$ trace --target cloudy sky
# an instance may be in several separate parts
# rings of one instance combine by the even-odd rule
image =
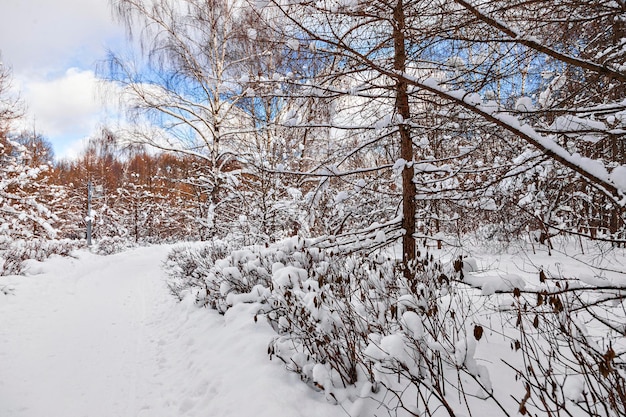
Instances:
[[[115,122],[115,112],[105,108],[100,88],[98,88],[95,72],[96,65],[106,58],[107,50],[121,50],[125,44],[124,30],[112,17],[109,0],[0,0],[0,50],[3,63],[13,69],[14,84],[28,107],[28,113],[23,123],[30,128],[34,125],[37,131],[47,137],[54,146],[57,157],[73,157],[80,149],[81,143],[105,123]]]

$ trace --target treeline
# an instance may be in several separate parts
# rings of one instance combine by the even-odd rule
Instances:
[[[90,139],[86,148],[76,159],[54,162],[41,181],[45,181],[49,187],[58,189],[62,197],[52,201],[51,209],[57,217],[53,224],[57,231],[56,238],[85,239],[87,218],[93,220],[93,238],[120,237],[136,242],[156,242],[206,239],[209,232],[199,219],[205,216],[207,196],[203,189],[189,180],[192,171],[200,169],[198,162],[189,157],[173,154],[152,152],[140,146],[121,147],[111,132],[104,130],[99,135]],[[91,213],[88,213],[88,193],[91,185]],[[27,146],[31,153],[41,155],[36,149]]]
[[[231,160],[220,164],[219,191],[212,181],[212,168],[204,159],[182,153],[162,152],[137,144],[123,145],[113,133],[105,129],[98,135],[90,138],[86,147],[76,159],[55,161],[52,146],[42,135],[31,132],[3,136],[1,148],[7,184],[12,177],[12,183],[5,186],[5,212],[15,214],[12,220],[7,219],[2,230],[11,239],[53,238],[62,239],[85,239],[88,219],[93,223],[93,239],[116,237],[139,243],[205,240],[215,237],[228,238],[246,244],[273,241],[296,233],[299,229],[298,220],[284,221],[288,213],[294,210],[302,196],[300,191],[285,185],[272,173],[264,177],[239,161]],[[91,212],[88,212],[89,189],[91,185]],[[33,212],[25,213],[30,205]]]

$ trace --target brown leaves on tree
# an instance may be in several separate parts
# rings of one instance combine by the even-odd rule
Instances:
[[[616,352],[610,346],[606,353],[602,356],[602,360],[599,363],[599,370],[601,374],[606,379],[614,369],[612,363],[616,356]]]
[[[531,393],[530,386],[529,384],[525,384],[526,393],[525,394],[520,404],[519,410],[520,414],[525,415],[527,414],[526,402],[530,399]]]
[[[545,273],[542,269],[539,274],[539,278],[541,283],[542,283],[546,282],[547,278]]]
[[[549,304],[553,307],[553,311],[556,313],[561,313],[564,309],[564,307],[562,302],[558,296],[552,296],[550,297],[549,298]]]
[[[473,333],[476,340],[478,341],[482,338],[483,332],[483,327],[479,325],[475,325]]]

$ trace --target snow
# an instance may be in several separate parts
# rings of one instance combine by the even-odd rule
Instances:
[[[268,360],[267,345],[275,334],[264,320],[254,321],[255,305],[239,303],[222,316],[213,311],[197,307],[190,295],[179,304],[168,291],[160,266],[169,248],[164,245],[104,257],[85,252],[76,253],[76,258],[53,258],[43,263],[29,262],[31,274],[25,277],[11,276],[3,278],[2,287],[11,289],[8,296],[0,291],[0,416],[23,417],[59,416],[70,417],[261,416],[345,416],[341,408],[329,405],[323,397],[277,363]]]
[[[626,195],[626,165],[622,165],[617,167],[616,167],[611,171],[610,178],[613,183],[619,189]]]
[[[328,365],[323,365],[318,363],[314,365],[312,371],[313,381],[322,387],[326,386],[330,386],[330,373]]]
[[[417,339],[420,339],[424,337],[424,327],[421,318],[413,311],[406,311],[402,316],[402,322],[404,327],[411,332],[413,337]]]
[[[476,93],[470,93],[465,99],[465,101],[469,103],[469,104],[476,105],[482,104],[482,99],[480,95]]]
[[[292,38],[287,41],[287,46],[291,49],[295,51],[298,51],[300,47],[300,44],[298,40]]]
[[[593,130],[601,132],[607,129],[606,125],[602,122],[579,117],[572,115],[558,116],[553,124],[553,126],[556,130],[568,132],[574,132],[578,130],[582,131],[589,130]]]
[[[533,100],[529,97],[523,96],[518,98],[515,104],[515,109],[520,112],[533,111],[534,107],[532,101]]]
[[[337,193],[334,200],[336,204],[340,204],[342,203],[349,198],[349,194],[345,191],[341,191]]]
[[[550,83],[548,87],[544,91],[540,93],[539,97],[538,102],[540,106],[546,108],[553,104],[553,94],[562,88],[567,83],[567,78],[565,74],[562,74],[553,79]],[[542,73],[542,77],[547,78],[551,77],[554,74],[550,73]]]
[[[307,277],[307,273],[304,269],[298,268],[292,266],[289,266],[278,269],[273,272],[272,279],[275,285],[279,288],[289,288],[298,287],[300,282],[304,281]]]
[[[388,354],[392,358],[404,363],[409,363],[410,359],[409,354],[405,346],[405,337],[401,334],[391,334],[382,338],[380,344],[381,349]]]
[[[376,130],[380,130],[385,128],[387,127],[392,123],[392,119],[391,115],[385,115],[385,116],[374,123],[374,127]]]
[[[361,189],[365,188],[367,184],[366,183],[364,179],[359,179],[355,185],[355,187],[354,187],[356,191],[360,191]]]
[[[367,357],[377,360],[381,360],[385,359],[387,355],[385,351],[381,348],[380,344],[380,340],[372,340],[365,349],[364,354]]]
[[[565,380],[564,387],[564,393],[566,397],[571,400],[576,402],[584,400],[585,386],[585,379],[581,376],[572,376]]]
[[[538,269],[551,276],[579,276],[583,285],[624,283],[624,274],[609,271],[624,262],[624,250],[605,255],[597,270],[590,265],[601,261],[589,246],[580,260],[562,255],[558,239],[554,239],[553,256],[539,247],[521,254],[516,247],[497,255],[477,244],[463,258],[464,283],[440,294],[439,311],[454,309],[460,316],[453,338],[434,337],[432,322],[422,309],[421,292],[427,288],[421,283],[415,293],[398,293],[395,303],[398,321],[382,332],[375,326],[364,330],[369,342],[362,353],[373,371],[374,382],[361,375],[355,385],[345,388],[328,362],[311,360],[310,353],[284,334],[298,324],[292,316],[280,316],[273,330],[259,312],[260,302],[288,292],[302,298],[302,305],[323,328],[346,325],[332,305],[314,300],[321,287],[313,272],[295,266],[303,259],[303,240],[296,237],[283,241],[271,266],[273,287],[258,285],[240,294],[234,286],[223,290],[229,308],[224,316],[198,306],[188,289],[177,303],[166,286],[160,266],[169,248],[163,245],[106,257],[78,251],[75,258],[54,258],[44,262],[29,261],[27,277],[10,276],[0,281],[0,416],[224,416],[343,416],[347,410],[354,416],[371,416],[392,398],[381,383],[399,390],[410,408],[415,394],[395,370],[404,369],[417,379],[427,374],[428,355],[438,352],[450,367],[447,372],[457,369],[472,410],[480,410],[483,416],[503,415],[488,399],[491,394],[502,399],[506,410],[517,410],[518,404],[509,398],[522,388],[512,369],[502,365],[502,359],[519,367],[519,353],[509,345],[518,330],[504,326],[506,337],[498,329],[508,320],[516,299],[509,294],[496,294],[515,288],[533,290],[547,286],[538,279]],[[258,257],[251,248],[235,250],[212,267],[237,282],[259,266]],[[579,400],[589,389],[576,374],[564,375],[565,397],[570,402]],[[575,325],[588,338],[599,331],[581,318]],[[267,352],[269,342],[283,360],[270,361]],[[321,275],[329,274],[329,262],[321,262],[314,271]],[[359,265],[352,261],[345,264],[346,271],[354,271]],[[468,298],[455,297],[454,291],[467,292]],[[286,371],[284,367],[301,369],[301,375]],[[460,259],[450,253],[445,262]],[[605,270],[603,276],[594,275],[592,271]],[[317,260],[320,250],[310,252]],[[372,232],[381,226],[372,223]],[[482,326],[478,337],[475,329]]]
[[[478,274],[465,276],[464,281],[473,286],[481,289],[483,295],[488,295],[500,292],[510,291],[516,288],[522,289],[525,288],[526,283],[523,278],[516,274],[508,273],[494,275],[496,274],[483,273],[485,274]]]

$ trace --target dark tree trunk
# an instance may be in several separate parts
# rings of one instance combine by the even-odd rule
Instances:
[[[412,279],[412,266],[416,257],[415,226],[416,202],[415,203],[416,187],[413,180],[414,170],[412,164],[406,164],[402,172],[402,192],[403,196],[402,213],[402,226],[405,232],[402,242],[404,274],[406,278]],[[399,126],[401,158],[408,162],[413,161],[413,148],[410,128],[408,124],[410,113],[408,89],[406,80],[401,76],[397,78],[396,89],[396,98],[395,107],[397,114],[403,118]],[[405,28],[405,19],[403,1],[399,0],[394,10],[394,29],[393,33],[394,45],[394,68],[397,72],[404,73],[406,69]]]

